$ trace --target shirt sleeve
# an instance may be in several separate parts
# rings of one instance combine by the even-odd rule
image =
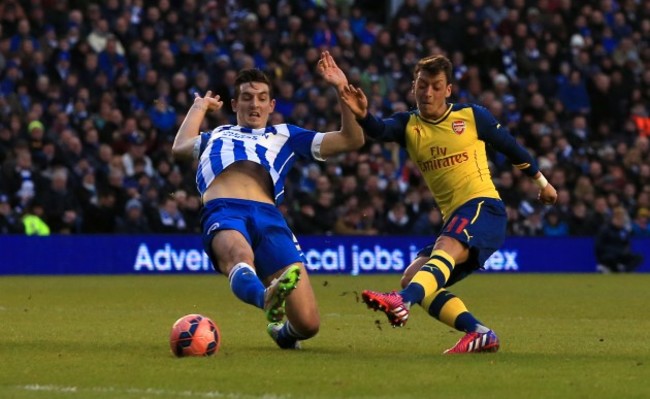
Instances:
[[[476,105],[472,105],[473,109],[478,131],[478,137],[498,151],[506,155],[513,165],[527,175],[531,177],[535,176],[539,169],[535,160],[527,150],[520,145],[504,126],[502,126],[486,108]]]
[[[326,160],[321,154],[321,148],[323,140],[325,136],[325,133],[317,133],[314,137],[312,143],[312,155],[316,160],[320,161],[324,161]]]
[[[309,159],[315,159],[320,161],[324,161],[320,153],[321,145],[324,137],[324,133],[320,133],[292,125],[287,124],[286,126],[289,132],[291,148],[298,156]]]
[[[405,147],[405,131],[408,120],[411,114],[407,112],[395,113],[390,117],[385,119],[381,119],[374,116],[369,113],[362,120],[357,120],[360,125],[368,136],[373,139],[382,142],[396,142]]]
[[[195,159],[199,159],[201,155],[206,148],[210,137],[210,132],[202,132],[197,138],[195,142],[193,151],[193,155]]]

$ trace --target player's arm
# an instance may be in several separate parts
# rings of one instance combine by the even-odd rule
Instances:
[[[554,204],[557,198],[557,193],[555,189],[547,180],[538,167],[536,162],[529,152],[518,143],[505,127],[498,123],[491,113],[484,108],[479,106],[473,106],[479,138],[490,145],[496,150],[506,155],[514,166],[533,179],[540,189],[539,196],[540,201],[546,204]]]
[[[409,112],[402,112],[391,115],[391,117],[384,119],[377,118],[368,112],[363,119],[357,119],[357,121],[361,126],[366,134],[373,139],[382,142],[398,142],[400,145],[405,146],[405,131],[409,116]]]
[[[339,101],[341,112],[341,130],[335,131],[325,133],[321,146],[321,154],[324,158],[344,152],[356,150],[362,147],[365,141],[363,131],[361,127],[357,122],[355,117],[347,105],[342,102],[339,94]]]
[[[365,140],[362,129],[356,121],[354,115],[350,109],[342,99],[346,92],[350,90],[346,76],[336,63],[328,51],[324,51],[321,55],[317,67],[319,73],[327,83],[336,88],[341,111],[341,126],[340,130],[325,133],[320,146],[320,154],[324,158],[343,152],[356,150],[363,146]]]
[[[381,119],[374,116],[368,112],[368,100],[363,91],[359,88],[349,85],[343,92],[340,99],[346,104],[354,115],[358,124],[361,126],[365,134],[375,140],[383,142],[397,142],[405,147],[405,129],[409,118],[409,114],[405,112],[397,113],[386,119]]]
[[[212,96],[212,92],[208,91],[204,97],[199,96],[196,92],[193,104],[190,108],[175,137],[172,148],[172,153],[175,159],[192,159],[195,153],[195,147],[197,143],[200,127],[207,112],[219,110],[222,107],[223,103],[220,99],[219,95]]]

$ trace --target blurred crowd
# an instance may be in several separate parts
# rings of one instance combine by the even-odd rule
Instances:
[[[339,129],[337,97],[313,72],[321,50],[328,49],[351,80],[368,94],[372,113],[382,116],[415,108],[411,92],[412,68],[420,57],[435,53],[445,53],[455,64],[452,102],[473,102],[486,106],[539,161],[540,168],[559,192],[558,205],[548,208],[537,203],[535,186],[499,154],[492,154],[492,174],[509,212],[509,235],[543,236],[594,235],[615,211],[624,214],[633,236],[650,236],[650,2],[639,0],[538,0],[406,0],[402,2],[337,0],[210,0],[109,0],[101,1],[3,0],[0,4],[0,234],[153,233],[199,233],[200,200],[195,187],[195,164],[175,162],[171,156],[172,138],[197,92],[215,91],[229,105],[237,72],[242,68],[258,67],[272,76],[277,104],[270,123],[291,123],[322,132]],[[400,147],[369,142],[363,149],[319,164],[298,162],[288,177],[282,210],[296,234],[369,234],[434,235],[441,226],[441,215],[415,166]],[[203,130],[235,121],[229,106],[206,119]]]

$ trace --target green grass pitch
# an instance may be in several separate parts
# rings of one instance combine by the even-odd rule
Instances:
[[[357,276],[311,276],[321,309],[322,327],[318,336],[304,343],[302,351],[282,351],[266,336],[264,313],[234,299],[224,275],[135,276],[0,277],[0,398],[100,398],[266,398],[592,398],[650,398],[650,275],[513,275],[477,274],[454,286],[452,291],[462,297],[473,312],[500,335],[503,350],[495,354],[444,356],[440,354],[462,336],[427,316],[420,308],[414,308],[408,324],[402,330],[389,327],[384,315],[367,309],[358,299],[361,289],[389,290],[397,287],[399,275]],[[167,340],[173,322],[186,313],[202,313],[216,320],[223,337],[220,353],[210,358],[173,358]]]

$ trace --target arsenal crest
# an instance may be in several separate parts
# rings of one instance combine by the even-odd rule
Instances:
[[[461,121],[456,121],[452,122],[452,128],[455,133],[459,135],[463,133],[465,130],[466,126],[465,121],[459,120]]]

